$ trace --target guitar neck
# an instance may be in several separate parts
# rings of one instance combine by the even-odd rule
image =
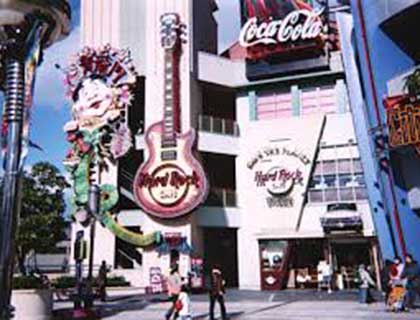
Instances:
[[[163,127],[162,145],[165,147],[170,146],[176,146],[176,133],[180,132],[179,115],[179,107],[180,103],[179,94],[179,57],[175,50],[171,49],[165,49],[164,66],[164,98]]]

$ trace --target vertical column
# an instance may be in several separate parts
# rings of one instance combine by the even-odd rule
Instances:
[[[348,111],[348,105],[346,87],[343,79],[339,79],[336,83],[335,89],[336,95],[336,110],[340,113],[344,113]]]
[[[257,119],[257,96],[255,91],[251,91],[248,93],[249,105],[249,120],[252,121],[256,121]]]
[[[300,91],[297,85],[293,85],[291,88],[292,102],[292,115],[298,117],[300,114]]]
[[[381,290],[382,290],[381,278],[379,261],[379,257],[378,246],[376,240],[372,240],[371,243],[372,253],[375,270],[375,275],[377,284],[376,284],[378,289]]]

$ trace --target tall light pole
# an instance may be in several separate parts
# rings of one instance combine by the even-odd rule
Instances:
[[[26,152],[28,137],[29,118],[36,67],[41,62],[42,50],[69,33],[71,10],[66,0],[0,0],[0,70],[5,98],[3,119],[5,128],[7,128],[6,145],[4,152],[4,166],[3,193],[0,216],[0,319],[10,319],[12,309],[10,305],[11,290],[14,262],[13,258],[15,225],[20,209],[19,185],[23,164],[22,154]]]

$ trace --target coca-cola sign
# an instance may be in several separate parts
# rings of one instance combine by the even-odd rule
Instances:
[[[285,43],[291,41],[293,42],[303,40],[315,39],[320,36],[323,30],[323,24],[320,18],[321,11],[296,10],[290,13],[282,20],[259,21],[257,17],[250,18],[243,27],[240,33],[239,44],[244,47],[249,47],[260,44],[270,44]]]
[[[309,4],[302,0],[259,0],[255,1],[251,0],[242,0],[242,27],[239,37],[239,44],[248,50],[247,58],[255,60],[280,53],[294,52],[300,50],[318,49],[322,49],[324,44],[323,35],[326,28],[323,19],[324,8],[313,9]]]

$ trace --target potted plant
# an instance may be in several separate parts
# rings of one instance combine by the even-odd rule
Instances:
[[[48,279],[44,276],[38,276],[31,275],[27,276],[19,276],[13,278],[13,286],[11,304],[15,308],[14,317],[15,319],[24,320],[44,320],[51,319],[52,315],[53,298]]]

